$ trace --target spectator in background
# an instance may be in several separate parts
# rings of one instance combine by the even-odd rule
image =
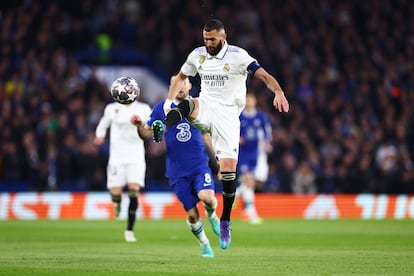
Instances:
[[[391,136],[389,136],[384,138],[384,142],[377,147],[376,156],[376,163],[378,171],[377,193],[385,193],[389,190],[391,190],[393,185],[399,185],[399,166],[398,161],[397,148],[392,142]]]
[[[318,192],[316,181],[316,177],[309,165],[306,161],[302,161],[297,170],[295,171],[293,175],[292,186],[292,192],[296,194],[314,194]]]
[[[21,157],[17,149],[16,141],[6,140],[2,146],[1,162],[0,163],[1,164],[0,168],[2,172],[2,180],[6,182],[15,183],[22,181],[24,176],[22,169],[22,164],[24,164],[23,160],[21,160]]]

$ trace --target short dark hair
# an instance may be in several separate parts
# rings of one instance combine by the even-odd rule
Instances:
[[[216,19],[210,19],[204,26],[204,31],[209,32],[214,30],[219,31],[224,30],[224,25],[220,20]]]

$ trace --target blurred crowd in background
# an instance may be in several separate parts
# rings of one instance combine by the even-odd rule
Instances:
[[[98,147],[93,144],[94,131],[105,104],[111,101],[107,87],[91,75],[81,74],[80,65],[107,64],[142,65],[149,60],[165,80],[178,70],[191,50],[202,43],[202,28],[207,18],[214,17],[224,21],[230,44],[242,46],[279,80],[291,104],[291,111],[285,115],[275,111],[272,105],[273,94],[259,82],[248,80],[248,88],[257,95],[259,107],[269,115],[273,130],[273,150],[269,155],[269,180],[257,189],[264,192],[292,193],[294,185],[296,193],[414,193],[414,16],[414,2],[409,0],[343,1],[318,0],[312,1],[265,1],[231,0],[227,1],[139,0],[76,0],[34,1],[1,1],[0,9],[0,188],[7,191],[19,187],[30,191],[81,190],[97,191],[106,189],[106,165],[108,145]],[[147,187],[167,185],[163,176],[164,150],[150,141],[148,145]],[[129,58],[133,55],[146,58],[141,60]]]

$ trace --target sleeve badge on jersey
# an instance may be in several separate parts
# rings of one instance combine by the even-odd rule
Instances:
[[[204,62],[206,58],[206,56],[204,55],[200,55],[199,58],[199,62],[200,64],[204,63]]]

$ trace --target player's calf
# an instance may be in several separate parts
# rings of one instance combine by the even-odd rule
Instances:
[[[182,119],[187,117],[193,112],[194,108],[194,104],[193,100],[185,99],[177,105],[178,106],[174,108],[169,111],[164,121],[167,127],[167,129],[181,121]]]

